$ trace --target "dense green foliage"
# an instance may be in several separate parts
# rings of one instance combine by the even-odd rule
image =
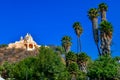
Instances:
[[[66,68],[64,64],[63,64],[60,56],[53,52],[53,50],[49,49],[47,49],[43,47],[43,48],[40,49],[40,53],[38,59],[38,61],[36,67],[39,67],[36,69],[40,72],[42,72],[41,75],[42,76],[41,79],[43,77],[44,79],[44,77],[49,79],[52,80],[65,79],[68,74],[66,70]]]
[[[69,52],[67,55],[67,60],[72,61],[67,65],[69,66],[65,66],[62,61],[60,55],[56,54],[53,50],[42,47],[40,50],[40,54],[38,56],[34,57],[29,57],[19,62],[12,64],[10,64],[6,62],[1,66],[0,65],[0,70],[1,76],[5,78],[6,79],[11,78],[11,80],[67,80],[74,79],[74,78],[78,80],[85,80],[87,79],[87,75],[90,79],[91,80],[96,80],[94,79],[101,80],[119,80],[120,78],[120,63],[118,62],[119,58],[120,57],[117,57],[113,58],[108,55],[101,56],[96,60],[91,63],[92,64],[87,65],[87,73],[86,73],[79,69],[79,64],[77,64],[76,60],[77,58],[75,54],[73,52]],[[90,58],[86,57],[87,55],[84,53],[82,53],[78,56],[82,58],[79,58],[78,60],[82,61],[80,62],[84,62],[88,61],[89,63]],[[83,58],[84,56],[85,58],[84,60]]]
[[[5,75],[7,75],[6,77],[2,76],[5,78],[14,78],[18,80],[67,80],[69,74],[65,66],[62,61],[60,56],[58,55],[52,50],[51,49],[42,47],[41,49],[40,47],[40,52],[38,56],[34,57],[29,57],[21,61],[14,64],[3,64],[5,65],[1,66],[1,70],[2,74],[4,72]]]
[[[102,32],[106,33],[108,35],[112,35],[113,29],[112,24],[110,22],[106,21],[102,21],[100,25],[99,31],[100,30]]]
[[[98,59],[93,62],[95,63],[93,63],[89,66],[88,75],[91,79],[104,80],[111,80],[120,79],[120,75],[119,72],[120,68],[120,64],[118,62],[108,55],[105,55],[98,58]]]
[[[75,52],[68,52],[68,54],[66,56],[66,62],[69,64],[73,62],[76,62],[77,60],[77,56],[73,53]]]

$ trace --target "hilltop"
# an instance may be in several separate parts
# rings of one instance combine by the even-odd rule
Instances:
[[[27,33],[25,37],[23,38],[22,36],[19,41],[15,41],[14,43],[10,43],[7,45],[1,45],[0,50],[0,64],[1,64],[6,61],[11,62],[15,62],[20,61],[20,60],[25,58],[29,56],[37,56],[35,55],[39,53],[38,50],[40,46],[34,41],[32,36],[31,35]]]

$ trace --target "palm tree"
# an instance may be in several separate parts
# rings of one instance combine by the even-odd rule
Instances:
[[[78,57],[78,62],[77,60],[80,70],[82,70],[83,72],[87,72],[87,68],[86,70],[87,64],[90,58],[86,53],[83,52],[79,54]]]
[[[77,53],[79,53],[79,49],[80,49],[80,53],[82,48],[81,46],[80,35],[82,34],[83,30],[79,22],[75,22],[73,25],[73,27],[77,36]]]
[[[93,31],[94,40],[96,44],[99,54],[100,55],[101,55],[98,42],[99,42],[98,29],[98,15],[99,17],[98,10],[95,8],[91,8],[88,12],[88,16],[92,23],[92,27]]]
[[[77,62],[77,57],[74,52],[70,52],[72,51],[68,52],[68,54],[66,56],[66,62],[67,64],[66,63],[67,66],[74,62]]]
[[[100,25],[100,28],[99,29],[101,34],[100,35],[101,43],[101,47],[100,47],[102,51],[103,56],[105,54],[110,54],[111,53],[110,50],[111,52],[110,48],[112,39],[113,28],[111,23],[107,21],[102,21]]]
[[[62,46],[64,49],[66,53],[68,53],[72,44],[71,39],[71,37],[69,36],[64,36],[61,41],[62,41]]]
[[[108,8],[107,4],[103,3],[102,3],[100,4],[99,5],[99,9],[101,16],[101,20],[103,20],[101,21],[106,20],[106,12],[108,9]]]

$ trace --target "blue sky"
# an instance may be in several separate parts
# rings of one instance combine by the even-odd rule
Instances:
[[[0,35],[0,44],[7,44],[15,41],[20,39],[20,36],[22,36],[26,35],[27,32],[31,34],[36,42],[39,44],[50,45],[50,44],[55,45],[61,45],[61,38],[65,35],[71,36],[73,44],[71,49],[74,51],[76,51],[76,36],[72,27],[72,26],[75,21],[79,21],[81,24],[84,30],[84,31],[81,37],[82,47],[82,51],[85,52],[94,59],[98,57],[98,54],[96,46],[93,39],[92,30],[92,26],[90,20],[88,19],[87,12],[90,8],[97,8],[99,3],[103,2],[107,3],[109,7],[108,9],[107,16],[107,20],[113,24],[114,30],[113,36],[112,55],[115,56],[119,56],[120,48],[120,24],[120,8],[119,10],[120,4],[119,6],[120,1],[118,0],[72,0],[0,0],[0,30],[1,28]],[[99,16],[99,20],[100,22],[100,18]]]

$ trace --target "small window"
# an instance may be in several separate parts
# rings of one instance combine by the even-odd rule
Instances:
[[[29,44],[29,48],[33,48],[33,44]]]

